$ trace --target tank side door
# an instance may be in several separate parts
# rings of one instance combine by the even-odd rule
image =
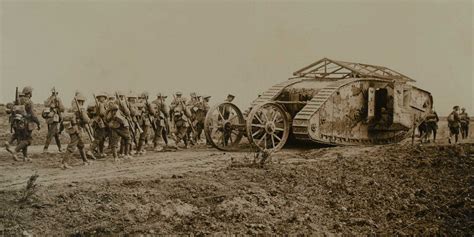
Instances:
[[[368,89],[368,109],[367,122],[371,121],[374,118],[375,114],[375,88],[371,87],[369,88]]]

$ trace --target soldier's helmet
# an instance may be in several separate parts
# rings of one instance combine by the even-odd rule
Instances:
[[[190,93],[190,96],[193,98],[197,97],[197,94],[195,92],[191,92],[193,93]]]
[[[26,95],[27,94],[32,94],[33,88],[30,86],[25,86],[22,91],[22,93]]]
[[[147,92],[143,92],[140,94],[140,98],[145,98],[149,97],[149,93]]]
[[[118,105],[114,103],[115,104],[111,104],[109,108],[111,111],[118,110],[119,108],[119,106]]]
[[[26,95],[22,92],[19,92],[19,97],[24,97]]]
[[[182,92],[178,91],[177,93],[176,91],[176,96],[181,96],[182,94]]]
[[[117,93],[119,96],[126,96],[126,93],[124,91],[120,90],[118,90]]]
[[[90,103],[87,107],[87,111],[89,111],[91,113],[95,113],[96,107],[95,103]]]
[[[162,98],[162,96],[163,98],[162,93],[157,93],[157,95],[155,95],[159,98]]]
[[[96,98],[103,97],[108,98],[108,96],[107,92],[102,92],[104,91],[100,92],[96,94]]]
[[[129,98],[137,98],[137,95],[131,91],[130,91],[127,96]]]
[[[228,96],[226,97],[234,98],[236,97],[232,94],[228,94]]]
[[[202,99],[210,99],[212,97],[207,95],[202,97],[204,98]]]
[[[458,107],[457,105],[453,107],[453,110],[458,110],[459,109],[459,105]]]
[[[461,108],[462,111],[466,111],[465,110],[464,106],[463,108]]]
[[[78,101],[84,101],[87,99],[82,95],[83,94],[79,92],[77,93],[76,94],[75,99]]]

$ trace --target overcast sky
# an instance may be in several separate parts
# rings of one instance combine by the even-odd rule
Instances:
[[[119,89],[140,91],[147,90],[153,95],[160,91],[168,95],[178,90],[188,93],[192,91],[212,95],[213,102],[223,100],[227,93],[235,93],[237,105],[246,106],[263,90],[290,77],[293,72],[323,57],[341,60],[383,65],[394,69],[417,80],[417,86],[432,92],[437,110],[442,114],[447,114],[455,103],[466,107],[474,116],[473,49],[473,5],[471,1],[280,1],[117,1],[105,0],[101,1],[1,1],[0,102],[13,101],[15,86],[34,86],[33,101],[42,103],[54,85],[66,101],[70,101],[76,89],[83,92],[91,99],[93,92]]]

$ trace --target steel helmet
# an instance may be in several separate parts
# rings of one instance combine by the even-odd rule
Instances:
[[[31,94],[33,90],[34,89],[30,86],[25,86],[22,91],[22,93],[26,95],[27,94]]]

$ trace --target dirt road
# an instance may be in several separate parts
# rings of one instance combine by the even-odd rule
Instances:
[[[197,148],[175,152],[150,153],[146,155],[114,164],[110,159],[96,161],[91,166],[81,166],[80,159],[76,159],[72,170],[59,170],[60,154],[43,155],[39,153],[35,154],[31,163],[13,162],[3,151],[0,156],[0,233],[7,235],[29,234],[42,235],[72,235],[77,236],[129,234],[285,234],[289,233],[329,235],[333,234],[356,235],[376,234],[385,235],[430,235],[434,234],[457,235],[469,235],[474,233],[473,215],[474,171],[473,148],[469,145],[458,146],[440,145],[419,146],[399,145],[365,147],[303,148],[285,149],[273,155],[271,162],[262,167],[252,163],[252,154],[248,152],[223,153],[213,149]],[[37,186],[32,192],[25,192],[26,181],[34,173],[38,173]]]

